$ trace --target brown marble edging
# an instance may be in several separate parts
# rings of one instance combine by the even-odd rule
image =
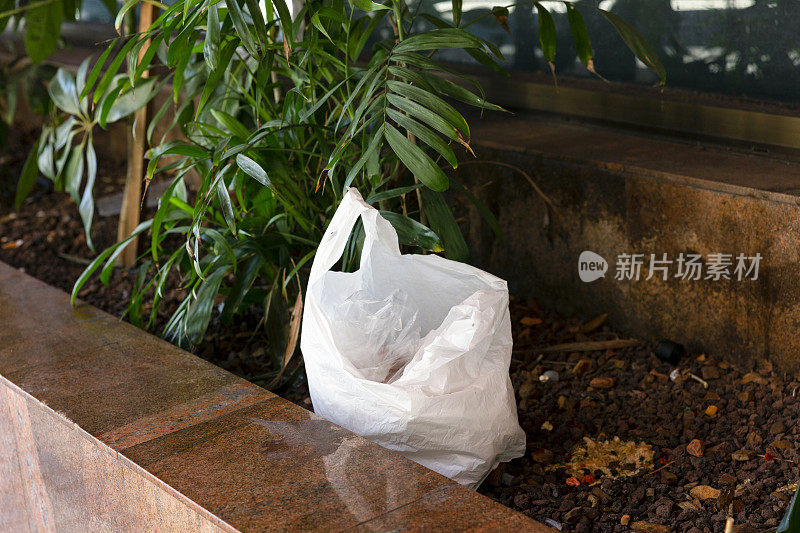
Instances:
[[[80,529],[231,530],[493,530],[552,531],[544,526],[327,421],[279,397],[84,303],[72,309],[67,295],[0,262],[0,530]]]

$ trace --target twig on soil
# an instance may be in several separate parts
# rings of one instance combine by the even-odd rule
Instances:
[[[796,461],[788,459],[778,456],[774,456],[770,455],[771,460],[779,460],[792,463],[794,464],[795,462]],[[756,456],[763,458],[766,460],[766,454],[756,454]]]
[[[666,468],[676,462],[676,459],[665,464],[657,469],[650,472],[644,475],[643,478],[645,478]]]
[[[611,340],[575,342],[559,344],[537,349],[539,352],[559,352],[566,351],[570,352],[583,351],[597,351],[611,349],[618,349],[640,345],[641,341],[637,339],[613,339]]]
[[[692,373],[689,373],[689,376],[693,379],[701,384],[704,388],[704,389],[708,389],[709,386],[707,382],[698,376]]]

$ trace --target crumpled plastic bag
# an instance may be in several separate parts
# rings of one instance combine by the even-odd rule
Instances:
[[[512,344],[507,282],[473,267],[434,255],[401,255],[395,229],[351,187],[346,194],[323,237],[311,269],[304,308],[301,343],[314,411],[327,419],[473,489],[500,463],[525,454],[525,435],[518,423],[514,394],[509,375]],[[365,234],[359,271],[351,273],[331,271],[343,252],[351,232],[360,216]]]

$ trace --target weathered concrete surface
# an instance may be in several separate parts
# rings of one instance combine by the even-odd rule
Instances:
[[[524,177],[513,169],[487,164],[466,164],[456,174],[497,212],[504,240],[498,241],[473,208],[458,200],[468,226],[473,257],[477,264],[509,280],[514,295],[532,297],[563,312],[592,316],[608,311],[613,324],[626,331],[648,339],[668,338],[686,344],[690,349],[723,355],[745,367],[763,357],[772,360],[781,370],[800,375],[800,206],[800,165],[789,158],[737,153],[725,150],[526,115],[526,117],[476,120],[472,138],[480,161],[495,161],[523,169],[557,205],[557,214],[546,219],[545,205]],[[640,281],[614,280],[616,258],[621,253],[666,254],[673,260],[681,253],[762,254],[757,281],[649,279],[646,260]],[[578,277],[578,257],[583,250],[595,251],[610,263],[604,279],[585,284]]]
[[[353,528],[370,531],[403,529],[553,531],[524,516],[331,423],[275,395],[87,305],[69,306],[68,295],[0,263],[0,531],[215,531],[220,530],[335,531]]]

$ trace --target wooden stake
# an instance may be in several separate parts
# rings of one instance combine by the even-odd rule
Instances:
[[[142,199],[142,184],[144,177],[145,167],[144,163],[145,139],[147,128],[147,106],[143,106],[135,115],[133,127],[128,130],[128,137],[127,141],[128,149],[127,173],[123,196],[117,235],[118,242],[127,238],[139,224]],[[138,33],[144,33],[149,28],[155,18],[155,6],[148,2],[141,2],[140,7]],[[138,254],[138,238],[132,240],[118,258],[117,262],[118,266],[129,268],[135,265]],[[149,42],[143,45],[138,52],[140,62],[149,47]],[[147,77],[150,71],[145,71],[142,77]]]

